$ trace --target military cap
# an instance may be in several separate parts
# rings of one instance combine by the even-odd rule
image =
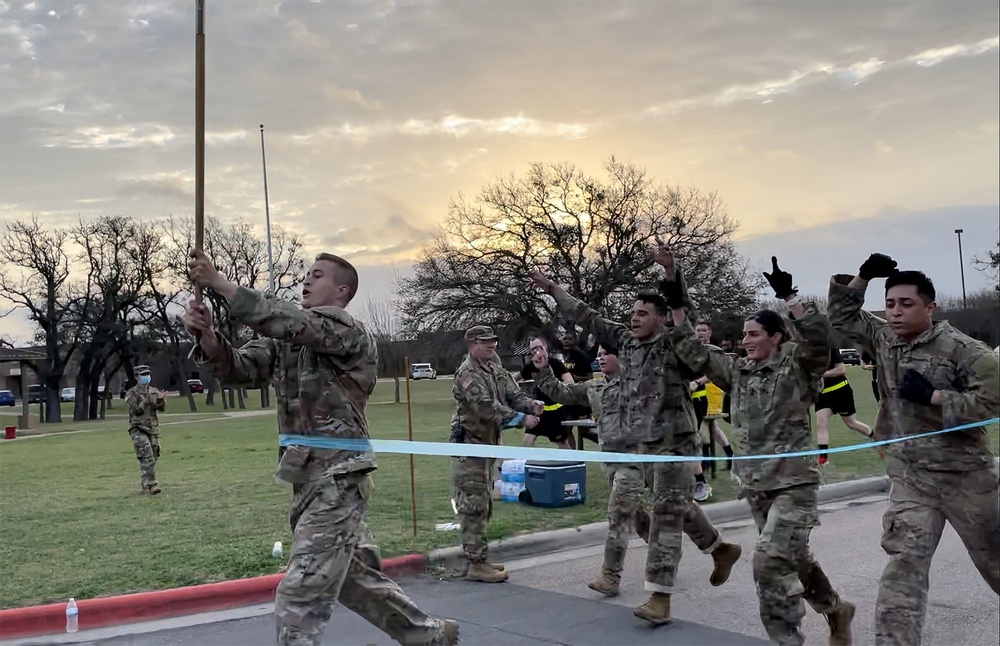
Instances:
[[[491,327],[483,325],[478,326],[474,326],[468,329],[465,334],[465,341],[481,341],[497,340],[498,338],[494,333]]]
[[[135,365],[134,371],[136,375],[149,375],[151,371],[148,365]]]

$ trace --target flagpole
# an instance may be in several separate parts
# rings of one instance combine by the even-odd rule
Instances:
[[[201,251],[204,246],[204,175],[205,153],[205,53],[204,8],[205,0],[196,0],[196,67],[195,162],[195,249]],[[196,303],[202,303],[202,291],[201,286],[196,284],[194,288]]]
[[[269,291],[275,295],[274,270],[272,250],[271,229],[269,213],[269,206],[266,169],[266,162],[264,142],[264,125],[260,123],[260,131],[264,188],[266,228],[266,244],[268,260],[269,282]]]

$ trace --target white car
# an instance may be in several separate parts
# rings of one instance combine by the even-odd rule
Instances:
[[[67,387],[60,390],[60,402],[75,402],[75,388]]]
[[[415,364],[411,364],[410,371],[410,380],[427,379],[436,379],[436,372],[429,363],[417,363]]]

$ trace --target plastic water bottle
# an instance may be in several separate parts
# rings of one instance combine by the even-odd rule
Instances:
[[[74,633],[78,631],[78,607],[74,598],[70,598],[66,608],[66,632],[70,633]]]
[[[272,558],[280,558],[283,552],[282,543],[278,541],[273,544],[272,550]]]

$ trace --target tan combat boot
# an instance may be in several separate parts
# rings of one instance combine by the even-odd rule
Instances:
[[[853,642],[851,627],[856,608],[852,603],[842,601],[834,612],[825,615],[830,628],[830,633],[829,646],[851,646]]]
[[[633,614],[637,617],[655,625],[662,625],[670,623],[672,619],[670,611],[670,594],[657,592],[652,594],[648,601],[642,605],[635,608]]]
[[[497,563],[487,562],[487,565],[493,569],[499,571],[505,571],[505,566],[501,563]]]
[[[604,571],[598,578],[588,584],[588,588],[608,597],[616,596],[619,592],[620,578]]]
[[[507,581],[508,575],[505,571],[497,570],[492,567],[486,562],[473,562],[469,564],[466,576],[467,580],[482,582],[493,583]]]
[[[444,646],[456,646],[459,642],[459,627],[457,623],[450,620],[446,620],[443,632],[443,642]]]
[[[144,494],[153,495],[158,494],[162,491],[157,484],[152,485],[145,485],[141,488]]]
[[[731,573],[732,568],[738,561],[742,553],[742,548],[740,545],[727,543],[723,542],[711,552],[714,563],[714,569],[710,576],[710,584],[713,586],[720,586],[727,581]]]

